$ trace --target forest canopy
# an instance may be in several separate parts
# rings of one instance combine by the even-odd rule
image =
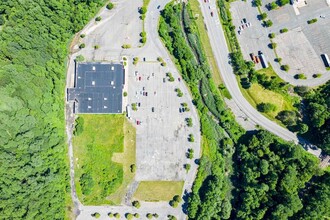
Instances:
[[[0,199],[0,216],[4,219],[63,219],[65,214],[65,199],[69,191],[68,184],[68,172],[64,128],[64,104],[65,61],[68,51],[67,46],[74,33],[81,29],[94,14],[104,1],[98,0],[64,0],[60,1],[28,0],[23,2],[16,0],[1,0],[0,5],[0,123],[0,186],[1,190]]]

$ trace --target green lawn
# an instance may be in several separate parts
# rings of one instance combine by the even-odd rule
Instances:
[[[212,74],[212,77],[216,85],[219,86],[222,82],[216,61],[214,57],[214,56],[208,35],[206,30],[205,27],[202,14],[200,8],[199,2],[196,0],[191,0],[189,1],[193,16],[198,15],[197,19],[195,21],[197,25],[201,42],[202,42],[202,47],[206,55],[208,63],[209,63]]]
[[[75,180],[77,193],[81,201],[86,205],[116,204],[120,203],[122,197],[124,192],[111,198],[112,194],[117,193],[120,188],[125,188],[132,178],[132,174],[126,175],[130,165],[135,162],[135,130],[126,120],[125,115],[80,115],[84,120],[84,131],[78,136],[74,137],[73,142],[75,169]],[[124,141],[125,143],[125,151],[124,148]],[[114,155],[115,160],[112,159]]]
[[[249,102],[252,106],[256,108],[257,104],[264,102],[265,103],[271,103],[275,105],[277,109],[275,111],[267,113],[263,113],[264,115],[270,119],[275,121],[281,125],[283,126],[283,125],[280,121],[275,118],[278,113],[279,112],[285,110],[296,110],[295,106],[294,108],[295,99],[296,98],[292,97],[288,94],[281,93],[265,89],[259,84],[257,83],[252,83],[251,87],[248,89],[243,89],[240,84],[239,85],[243,95]],[[274,76],[280,80],[281,82],[282,80],[277,75],[271,67],[267,68],[256,71],[259,73],[264,74],[270,77]]]
[[[168,201],[172,199],[174,195],[181,195],[182,193],[184,181],[141,181],[134,195],[134,198],[138,200],[147,201]]]

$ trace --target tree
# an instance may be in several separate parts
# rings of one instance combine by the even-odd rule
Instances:
[[[268,4],[268,8],[271,10],[277,9],[278,8],[278,4],[277,6],[276,2],[272,2]]]
[[[271,33],[268,35],[270,39],[276,38],[275,37],[275,33]]]
[[[290,0],[279,0],[277,1],[279,6],[283,6],[290,3]]]
[[[188,127],[192,127],[193,126],[192,119],[193,118],[186,118],[187,125]]]
[[[139,13],[143,15],[146,14],[147,10],[148,9],[144,6],[140,8]]]
[[[82,34],[81,33],[80,38],[85,38],[86,34]]]
[[[262,0],[254,0],[254,4],[257,6],[262,6]]]
[[[140,202],[138,201],[133,201],[132,204],[135,208],[140,208],[141,206]]]
[[[281,68],[283,70],[287,72],[288,72],[290,68],[289,67],[288,65],[282,65]]]
[[[110,4],[109,2],[106,7],[109,11],[110,10],[114,8],[114,4],[110,2]]]
[[[96,218],[100,218],[100,214],[97,212],[92,214],[91,215],[91,216]]]
[[[190,170],[191,166],[190,164],[184,164],[184,168],[186,169],[186,173],[187,172]]]
[[[267,13],[264,12],[260,14],[260,18],[261,20],[265,20],[267,17]]]
[[[133,219],[134,215],[133,217],[133,214],[129,213],[126,213],[125,217],[127,217],[125,218],[129,220]]]
[[[151,213],[147,213],[146,217],[149,219],[152,219],[153,215]]]
[[[275,105],[271,103],[262,103],[264,102],[260,103],[257,106],[257,110],[261,112],[268,113],[276,110],[276,105]]]
[[[277,46],[277,44],[273,42],[270,44],[270,48],[273,49],[275,49]]]
[[[189,142],[194,142],[194,138],[193,134],[189,134],[188,139]]]
[[[280,30],[280,33],[283,33],[288,32],[288,29],[286,28],[284,28]]]
[[[80,50],[81,49],[85,48],[85,44],[83,43],[79,45]]]
[[[124,98],[125,97],[129,94],[125,91],[123,93]]]
[[[81,62],[85,60],[84,56],[82,55],[78,55],[75,60],[77,62]]]
[[[303,134],[307,132],[309,128],[307,124],[302,123],[298,123],[297,127],[299,128],[297,129],[299,134]]]
[[[271,27],[273,24],[274,23],[270,20],[266,20],[265,22],[264,20],[264,25],[267,27]]]
[[[103,19],[101,18],[103,17],[99,16],[95,18],[95,21],[101,21]]]

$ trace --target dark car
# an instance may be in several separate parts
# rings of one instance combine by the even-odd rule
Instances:
[[[154,107],[152,107],[151,111],[154,112]]]
[[[158,4],[157,9],[160,9],[161,6],[159,5]]]

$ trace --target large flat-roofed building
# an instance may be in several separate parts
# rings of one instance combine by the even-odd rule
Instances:
[[[74,88],[68,88],[67,93],[67,97],[68,101],[74,101],[74,113],[87,113],[94,114],[98,113],[103,114],[118,113],[122,113],[122,93],[125,80],[125,74],[123,65],[119,64],[101,63],[76,63]]]

